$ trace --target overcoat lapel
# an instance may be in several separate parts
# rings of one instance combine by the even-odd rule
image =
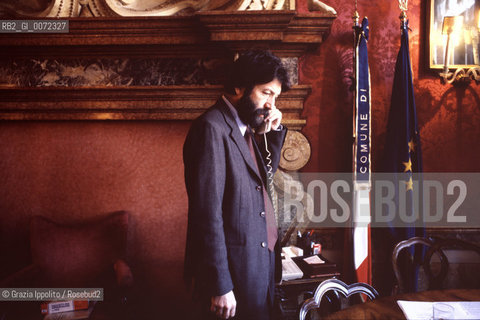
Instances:
[[[235,120],[229,108],[222,100],[217,103],[224,116],[226,122],[230,128],[230,136],[242,155],[243,159],[246,163],[251,172],[255,175],[260,182],[263,181],[258,172],[255,164],[248,147],[246,141],[244,137],[241,133]],[[254,141],[254,147],[257,153],[259,151]]]

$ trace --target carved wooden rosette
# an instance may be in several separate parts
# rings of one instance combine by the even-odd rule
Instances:
[[[310,158],[311,153],[311,149],[309,141],[307,139],[301,132],[293,130],[289,130],[287,134],[282,152],[279,167],[287,171],[296,171],[304,167],[307,163]]]
[[[284,145],[281,152],[281,157],[279,167],[274,177],[275,195],[273,198],[276,216],[283,244],[289,241],[292,235],[294,230],[302,230],[307,228],[309,220],[304,217],[311,215],[313,206],[313,199],[304,189],[303,185],[298,179],[296,171],[304,167],[310,158],[311,152],[310,144],[307,139],[301,132],[294,130],[288,130]],[[285,205],[285,198],[292,199],[300,199],[303,209],[302,211],[292,210],[289,205]],[[289,210],[285,211],[286,207]]]

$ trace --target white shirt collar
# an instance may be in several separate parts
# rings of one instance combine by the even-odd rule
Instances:
[[[239,118],[237,110],[235,108],[230,102],[223,94],[222,97],[224,101],[230,109],[235,119],[241,133],[242,133],[244,136],[247,129],[247,125]]]

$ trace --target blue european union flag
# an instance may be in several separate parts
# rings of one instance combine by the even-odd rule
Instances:
[[[391,175],[395,188],[395,202],[396,208],[395,219],[389,229],[393,246],[400,241],[416,236],[424,237],[425,233],[421,215],[422,183],[421,177],[422,165],[421,144],[416,115],[416,110],[409,49],[408,22],[403,22],[401,28],[401,45],[398,55],[396,65],[391,100],[391,106],[388,119],[383,170]],[[416,291],[418,270],[414,270],[415,275],[407,285],[410,291]],[[422,259],[424,249],[415,251],[413,247],[411,253],[417,261]]]
[[[416,116],[416,110],[409,50],[408,26],[407,22],[402,28],[401,46],[397,58],[391,100],[391,105],[387,127],[387,134],[385,150],[384,171],[393,173],[398,172],[404,173],[411,172],[422,172],[422,161],[420,139]]]

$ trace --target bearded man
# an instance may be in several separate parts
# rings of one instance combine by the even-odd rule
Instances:
[[[215,104],[193,122],[184,145],[185,180],[189,202],[187,239],[184,276],[188,283],[193,284],[193,298],[199,309],[194,313],[201,319],[229,318],[242,319],[270,319],[273,306],[275,281],[280,278],[278,238],[273,206],[268,191],[269,182],[267,177],[277,169],[287,129],[281,125],[282,113],[276,108],[275,101],[281,93],[289,89],[288,74],[280,59],[269,52],[256,50],[243,53],[233,64],[225,85],[225,93]],[[254,136],[262,133],[259,145]],[[267,123],[269,129],[264,128]]]

